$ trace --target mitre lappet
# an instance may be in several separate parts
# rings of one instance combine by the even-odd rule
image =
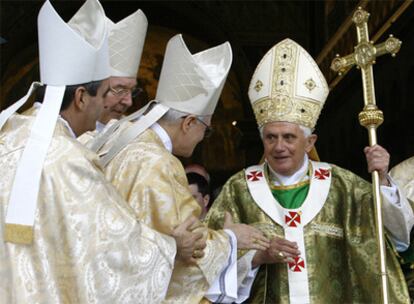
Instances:
[[[33,91],[35,87],[42,84],[46,86],[45,95],[42,105],[31,128],[31,132],[18,165],[12,188],[6,217],[5,240],[10,242],[30,244],[33,239],[33,227],[42,170],[44,161],[50,144],[57,120],[66,86],[71,85],[83,84],[108,78],[110,74],[107,29],[107,23],[103,8],[97,0],[87,0],[68,23],[62,20],[49,1],[44,2],[38,16],[38,36],[40,75],[41,83],[33,83],[26,96],[5,110],[0,115],[0,129],[8,119],[24,104]]]

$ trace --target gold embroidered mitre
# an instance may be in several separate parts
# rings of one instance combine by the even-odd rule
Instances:
[[[285,39],[271,48],[262,59],[258,65],[251,80],[248,93],[255,115],[257,122],[260,128],[266,123],[279,121],[296,123],[300,125],[314,129],[316,123],[329,92],[328,86],[324,77],[312,57],[297,43],[289,39]]]

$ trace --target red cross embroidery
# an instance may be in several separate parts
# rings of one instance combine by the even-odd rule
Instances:
[[[295,257],[293,262],[288,262],[289,268],[294,272],[302,272],[302,271],[305,267],[305,265],[304,260],[300,257]]]
[[[320,169],[315,171],[315,178],[320,180],[324,180],[328,178],[330,175],[330,170],[328,169],[324,169],[320,168]]]
[[[296,225],[301,223],[301,213],[299,212],[289,211],[287,216],[286,214],[285,217],[285,223],[290,227],[296,227],[298,226]]]
[[[251,172],[247,174],[247,177],[249,181],[256,181],[260,180],[263,176],[263,173],[260,171],[251,171]]]

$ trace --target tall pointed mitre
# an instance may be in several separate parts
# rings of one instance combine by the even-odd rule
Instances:
[[[120,77],[136,77],[142,54],[148,23],[147,18],[141,10],[137,10],[136,12],[125,18],[117,23],[112,22],[110,19],[107,19],[109,30],[109,35],[108,39],[111,70],[111,76]]]
[[[251,80],[248,93],[258,125],[261,127],[270,122],[289,122],[298,124],[314,130],[318,118],[329,93],[329,89],[325,79],[313,58],[297,43],[289,39],[285,39],[274,46],[267,52],[258,65]]]
[[[220,45],[192,55],[185,44],[181,34],[175,36],[168,42],[155,99],[167,107],[187,113],[198,115],[212,115],[216,106],[232,62],[232,51],[229,43],[227,42]]]
[[[89,146],[91,150],[98,153],[102,156],[101,163],[104,166],[130,142],[157,121],[171,108],[182,112],[199,116],[205,116],[213,114],[232,63],[232,50],[228,42],[195,54],[191,54],[183,40],[182,35],[178,34],[169,40],[165,54],[155,100],[155,107],[152,103],[126,118],[114,124],[95,139]],[[123,122],[137,119],[131,126],[118,135],[116,139],[111,138],[115,131]],[[103,156],[100,152],[102,147],[111,140],[109,151],[105,151]],[[147,113],[147,106],[153,106]]]
[[[11,242],[28,244],[32,242],[34,217],[36,211],[42,168],[52,137],[61,105],[66,85],[81,84],[104,79],[109,77],[109,58],[107,40],[107,27],[103,8],[97,0],[87,0],[79,10],[68,23],[64,22],[53,8],[49,1],[45,2],[38,15],[38,29],[39,55],[41,82],[46,85],[45,95],[42,106],[38,112],[31,128],[31,132],[18,164],[12,188],[6,217],[5,240]],[[24,104],[31,91],[26,96],[0,114],[0,128],[19,107]]]

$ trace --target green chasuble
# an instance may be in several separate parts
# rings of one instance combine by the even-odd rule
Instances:
[[[381,303],[378,248],[377,247],[371,184],[352,173],[334,165],[329,165],[330,185],[327,189],[327,196],[316,215],[303,226],[303,232],[309,299],[309,303]],[[245,169],[228,180],[206,217],[206,221],[211,228],[220,229],[223,225],[225,211],[231,212],[234,222],[253,225],[262,231],[269,238],[276,236],[283,237],[286,230],[263,209],[263,205],[254,200],[246,180]],[[250,296],[246,303],[290,303],[288,271],[290,271],[285,263],[262,265],[255,279]],[[410,303],[407,287],[401,267],[392,249],[388,246],[386,250],[389,285],[390,303]],[[272,195],[282,202],[287,197],[297,197],[285,207],[297,208],[304,196],[310,197],[311,190],[305,195],[298,190],[293,192],[274,191],[270,194],[272,203],[277,204]],[[264,173],[253,172],[252,180],[258,180]],[[318,182],[314,176],[310,176],[310,185]]]
[[[397,253],[397,254],[400,258],[400,262],[402,266],[403,271],[405,275],[412,303],[414,303],[414,230],[412,230],[411,235],[410,246],[405,252]]]

